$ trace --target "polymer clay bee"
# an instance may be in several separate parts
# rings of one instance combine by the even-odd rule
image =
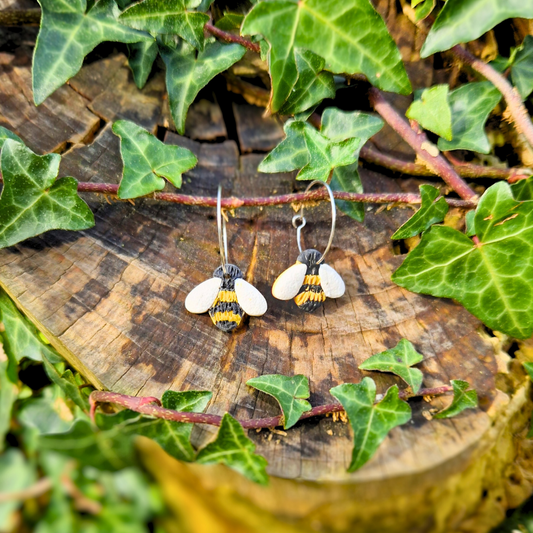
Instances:
[[[309,249],[300,253],[295,264],[290,267],[281,274],[274,283],[272,289],[273,296],[280,300],[288,300],[293,299],[299,308],[307,312],[312,312],[322,305],[326,298],[339,298],[345,294],[345,285],[340,275],[329,265],[319,262],[323,255],[315,249]]]
[[[293,217],[292,223],[297,231],[297,240],[300,253],[295,264],[280,274],[274,283],[272,289],[273,296],[280,300],[288,300],[293,299],[299,308],[307,312],[312,312],[322,305],[326,298],[339,298],[345,294],[345,285],[340,275],[330,266],[324,263],[324,259],[331,246],[335,230],[336,216],[336,209],[333,194],[329,186],[321,181],[314,181],[307,187],[306,192],[315,184],[323,185],[327,190],[330,198],[332,213],[332,222],[329,240],[326,248],[323,254],[314,249],[302,250],[301,241],[301,230],[306,224],[306,220],[303,214],[303,205],[299,214]]]
[[[222,265],[214,271],[213,278],[207,280],[194,288],[188,295],[185,301],[185,307],[189,312],[197,314],[208,312],[214,324],[223,331],[230,332],[237,328],[241,323],[245,313],[251,316],[261,316],[267,311],[267,303],[264,297],[258,290],[245,280],[242,272],[237,266],[230,264],[225,264],[225,270]]]
[[[196,286],[186,297],[185,306],[190,313],[201,314],[208,312],[214,324],[223,331],[230,332],[240,326],[245,315],[254,316],[261,316],[267,311],[267,303],[264,297],[258,290],[245,280],[242,271],[236,266],[227,262],[228,255],[226,221],[222,216],[221,203],[221,189],[219,185],[217,200],[217,220],[221,262],[221,266],[214,271],[213,277]]]

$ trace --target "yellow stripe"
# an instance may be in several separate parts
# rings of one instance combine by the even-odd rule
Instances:
[[[312,285],[319,286],[320,284],[320,277],[317,275],[306,275],[303,282],[304,285]]]
[[[326,297],[324,292],[322,290],[319,292],[315,292],[307,290],[296,296],[294,300],[297,305],[300,306],[304,304],[308,301],[312,301],[321,302],[325,301]]]
[[[232,311],[225,311],[223,312],[217,312],[212,316],[212,320],[215,325],[219,322],[225,321],[234,322],[239,325],[242,319],[241,315],[236,314]]]
[[[235,291],[220,291],[218,294],[216,299],[214,303],[213,302],[213,307],[217,305],[217,304],[221,302],[228,303],[236,303],[237,301],[237,297]]]

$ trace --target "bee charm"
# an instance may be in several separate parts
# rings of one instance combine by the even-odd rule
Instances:
[[[230,264],[225,264],[225,268],[219,267],[213,272],[213,278],[207,280],[198,285],[189,293],[185,301],[185,307],[190,313],[199,314],[208,312],[214,324],[224,332],[231,332],[241,324],[245,314],[252,316],[261,316],[267,311],[267,303],[264,297],[258,290],[245,280],[242,272],[237,266]]]
[[[313,249],[307,249],[300,253],[295,264],[280,274],[274,283],[272,289],[273,296],[280,300],[288,300],[293,299],[299,308],[307,312],[312,312],[322,305],[326,298],[339,298],[345,294],[345,285],[340,275],[329,265],[320,262],[323,254]]]

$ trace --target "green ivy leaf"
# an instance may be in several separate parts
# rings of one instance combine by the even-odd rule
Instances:
[[[372,356],[359,365],[359,369],[394,373],[403,379],[411,388],[413,393],[417,393],[422,384],[423,378],[422,372],[416,368],[410,368],[414,365],[423,361],[423,355],[417,352],[411,342],[406,339],[401,339],[395,347]]]
[[[466,231],[466,235],[470,237],[476,235],[475,228],[475,210],[472,210],[467,212],[465,217]]]
[[[415,23],[428,17],[434,9],[436,4],[436,0],[420,0],[422,1],[415,4],[414,0],[412,1],[412,7],[414,7],[415,15]]]
[[[466,84],[449,93],[449,101],[452,113],[452,138],[451,142],[441,137],[438,141],[438,148],[443,151],[462,149],[485,153],[489,153],[491,147],[484,130],[484,125],[488,117],[503,96],[489,81]]]
[[[144,41],[128,45],[128,63],[133,75],[134,82],[139,89],[142,89],[145,85],[150,74],[155,60],[158,54],[158,46],[156,40],[152,41]]]
[[[532,380],[533,382],[533,363],[531,362],[523,362],[524,369],[525,369],[531,381]],[[526,437],[528,438],[532,438],[533,436],[533,417],[532,419],[530,429]]]
[[[442,411],[434,415],[434,418],[441,419],[454,417],[466,409],[478,407],[478,401],[477,392],[474,390],[467,390],[470,386],[468,382],[459,380],[450,380],[453,388],[453,399],[451,405]]]
[[[384,122],[378,116],[358,111],[350,112],[342,111],[334,107],[329,107],[324,110],[322,117],[321,133],[333,141],[338,141],[353,137],[361,139],[360,145],[355,152],[357,160],[362,146],[383,127]],[[338,191],[362,193],[363,189],[358,170],[358,160],[352,164],[347,166],[335,168],[329,185],[333,191]],[[359,222],[363,222],[365,213],[364,204],[357,202],[351,202],[340,200],[336,200],[337,207],[346,214]]]
[[[131,6],[120,15],[119,20],[130,27],[154,33],[165,34],[177,34],[198,50],[203,50],[205,42],[203,26],[209,21],[209,16],[204,13],[189,10],[185,0],[145,0]]]
[[[295,57],[298,74],[298,78],[293,87],[292,91],[284,105],[280,108],[279,113],[285,115],[295,115],[308,109],[326,98],[334,98],[336,92],[334,79],[332,74],[324,71],[325,65],[325,60],[311,51],[295,49],[294,53]]]
[[[244,19],[244,14],[227,12],[216,22],[215,26],[220,29],[224,31],[229,31],[239,29]]]
[[[533,176],[526,179],[522,179],[511,185],[511,190],[514,197],[517,201],[528,201],[533,200]]]
[[[518,50],[512,64],[511,71],[511,75],[512,81],[524,101],[533,91],[533,36],[527,34],[521,46]]]
[[[434,226],[424,234],[420,243],[407,257],[402,265],[392,276],[393,282],[414,292],[455,299],[489,327],[517,338],[528,338],[533,332],[533,202],[516,202],[508,183],[500,182],[490,187],[482,197],[476,210],[474,221],[480,244],[476,245],[464,234],[447,226]]]
[[[94,225],[94,217],[88,206],[77,194],[77,181],[70,177],[56,179],[61,156],[57,154],[38,156],[21,143],[8,139],[4,143],[1,155],[1,164],[4,186],[0,199],[0,249],[52,229],[62,229],[77,230],[86,229]]]
[[[67,398],[69,399],[81,409],[87,413],[89,410],[89,405],[88,398],[82,393],[80,388],[84,383],[79,375],[74,375],[72,371],[69,368],[62,373],[60,373],[48,358],[43,354],[42,360],[44,365],[45,370],[50,380],[62,390]]]
[[[448,0],[437,17],[422,48],[420,56],[424,58],[436,52],[447,50],[457,44],[473,41],[504,20],[517,17],[529,19],[533,18],[533,3],[522,0],[507,0],[503,2],[499,0]]]
[[[241,59],[245,52],[245,48],[238,44],[224,44],[217,42],[207,43],[204,50],[196,55],[196,51],[182,41],[174,48],[161,45],[159,50],[166,65],[166,83],[169,96],[169,102],[171,111],[177,130],[180,134],[184,134],[187,111],[198,93],[211,79],[228,68]]]
[[[422,91],[420,99],[415,99],[406,112],[406,116],[411,119],[416,121],[425,129],[433,132],[449,141],[452,141],[452,123],[451,110],[448,101],[448,85],[438,85]]]
[[[12,382],[17,383],[17,366],[19,361],[25,357],[37,361],[41,361],[44,355],[55,362],[61,360],[54,351],[50,347],[43,343],[39,336],[39,332],[33,324],[21,314],[14,304],[4,291],[0,290],[0,320],[3,324],[4,330],[2,334],[3,342],[3,348],[9,360],[9,366],[8,373]]]
[[[360,139],[356,138],[347,139],[339,142],[333,142],[319,132],[308,123],[299,121],[287,122],[284,128],[287,137],[259,164],[258,171],[267,173],[289,171],[299,168],[301,169],[296,178],[300,180],[318,180],[326,182],[332,170],[337,167],[350,165],[357,160],[356,150],[360,147]]]
[[[297,423],[303,413],[311,410],[311,405],[306,400],[310,395],[308,378],[300,374],[292,377],[281,375],[265,375],[248,380],[246,384],[272,396],[278,401],[283,412],[284,420],[283,424],[285,429],[292,427]]]
[[[326,68],[329,72],[350,74],[364,73],[372,84],[382,89],[407,94],[411,93],[411,86],[398,50],[383,21],[368,0],[347,0],[341,5],[320,0],[303,0],[296,2],[288,0],[258,2],[247,15],[241,29],[241,35],[263,35],[270,45],[269,67],[273,89],[270,106],[271,112],[277,112],[289,96],[298,78],[294,48],[308,49],[326,60]]]
[[[199,451],[196,459],[199,464],[207,464],[222,463],[240,473],[251,480],[259,484],[264,485],[268,485],[268,476],[265,469],[268,463],[265,458],[254,453],[256,447],[251,440],[246,436],[242,427],[239,422],[232,417],[228,412],[223,417],[222,422],[217,435],[216,440],[209,444]]]
[[[8,374],[8,361],[1,358],[2,354],[1,353],[2,346],[0,343],[0,453],[3,452],[5,445],[5,436],[10,429],[12,409],[16,399],[18,390],[13,380]]]
[[[1,150],[5,141],[5,140],[10,139],[23,143],[23,141],[15,134],[9,130],[1,126],[0,127],[0,150]]]
[[[435,201],[441,192],[433,186],[425,184],[420,186],[420,190],[422,201],[420,209],[392,235],[392,239],[396,240],[409,238],[424,232],[433,224],[443,221],[445,216],[448,211],[449,207],[445,199],[442,196],[439,200]]]
[[[103,41],[115,41],[130,43],[153,39],[150,35],[121,25],[117,20],[119,9],[113,0],[101,0],[86,12],[86,0],[40,0],[42,11],[41,25],[34,52],[32,73],[33,77],[33,90],[35,105],[39,104],[80,70],[84,57]]]
[[[411,407],[399,398],[397,385],[390,387],[381,401],[375,405],[376,393],[375,383],[371,378],[365,377],[359,384],[343,384],[331,389],[330,393],[341,403],[347,414],[354,433],[354,447],[352,453],[352,458],[348,471],[353,472],[365,464],[375,453],[391,429],[407,422],[411,419]]]
[[[117,424],[107,431],[102,431],[94,427],[88,419],[78,419],[68,432],[45,435],[39,437],[39,450],[52,451],[76,459],[83,465],[87,465],[100,470],[107,470],[116,471],[135,464],[135,460],[133,440],[123,433],[123,425]]]
[[[124,165],[123,174],[118,191],[118,196],[123,199],[139,197],[164,188],[165,182],[162,176],[169,180],[176,187],[181,187],[182,181],[182,174],[196,165],[197,159],[192,152],[185,148],[171,145],[166,145],[141,127],[129,121],[119,120],[114,123],[112,128],[114,133],[121,138],[120,147],[121,155]]]
[[[195,451],[190,442],[191,434],[194,424],[176,422],[160,419],[153,420],[144,416],[125,427],[125,433],[132,433],[145,436],[154,440],[170,455],[179,460],[190,462],[194,460]],[[181,392],[167,391],[163,394],[162,401],[163,407],[179,411],[190,412],[203,412],[212,396],[210,391],[185,391]]]

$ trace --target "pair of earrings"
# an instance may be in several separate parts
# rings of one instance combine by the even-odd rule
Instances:
[[[254,287],[245,280],[242,271],[235,265],[228,263],[228,255],[226,221],[222,215],[221,202],[222,189],[219,185],[217,200],[217,220],[221,265],[214,272],[212,277],[194,288],[188,295],[185,301],[186,310],[197,315],[208,312],[214,324],[223,331],[230,332],[238,327],[246,314],[250,316],[262,316],[267,310],[267,302],[263,295]],[[306,188],[307,193],[316,183],[325,186],[330,198],[332,217],[331,231],[328,243],[323,254],[313,249],[302,250],[301,241],[301,231],[306,224],[303,205],[299,214],[293,216],[292,223],[297,231],[297,240],[300,253],[295,264],[280,274],[274,283],[272,289],[273,296],[281,301],[293,299],[299,308],[307,312],[315,311],[327,298],[340,298],[345,293],[345,285],[339,274],[323,261],[333,242],[336,220],[336,209],[333,194],[329,186],[321,181],[314,181]]]

